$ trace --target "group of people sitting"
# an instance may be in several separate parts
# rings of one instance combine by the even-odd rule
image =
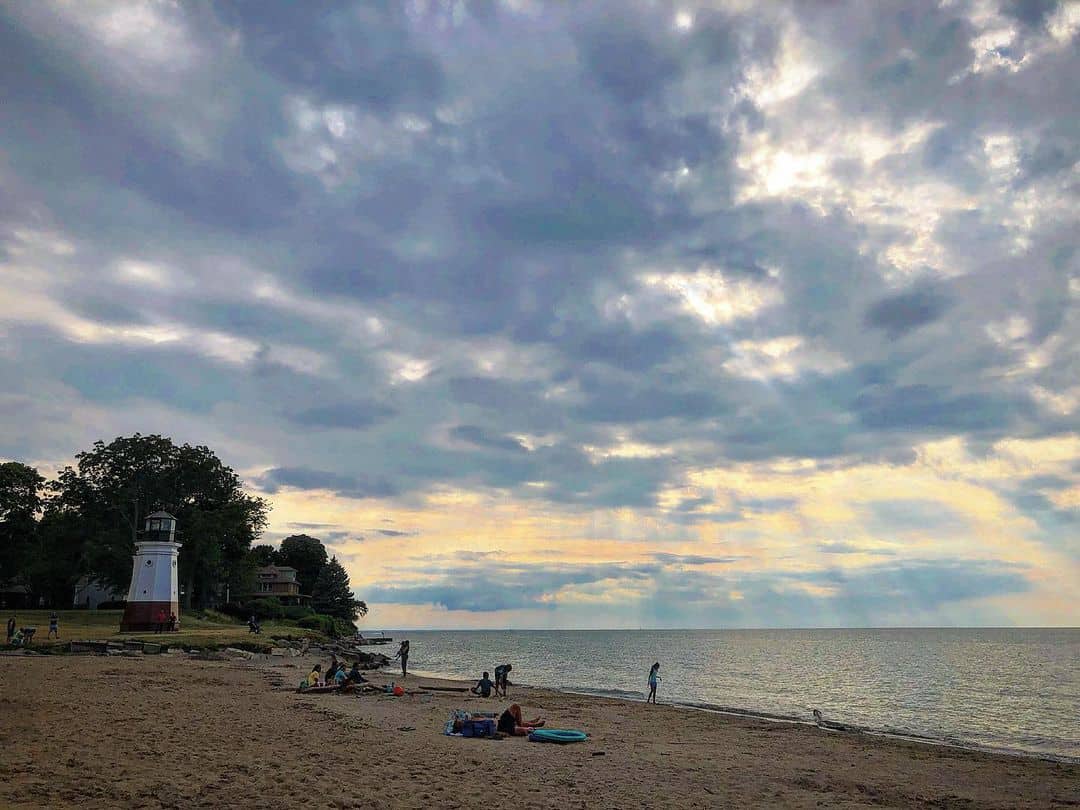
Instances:
[[[301,690],[317,687],[335,686],[344,690],[371,688],[367,678],[363,675],[358,662],[354,662],[351,669],[346,671],[345,666],[337,661],[336,657],[332,657],[332,661],[325,674],[322,673],[321,664],[316,664],[300,686]]]
[[[491,696],[493,690],[496,697],[507,697],[507,688],[510,684],[507,676],[512,669],[512,664],[503,664],[495,668],[495,681],[491,680],[488,672],[484,671],[481,678],[471,690],[473,694],[486,698]]]

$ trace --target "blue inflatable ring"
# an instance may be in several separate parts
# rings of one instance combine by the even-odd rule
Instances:
[[[540,742],[547,742],[564,744],[569,743],[585,741],[588,736],[583,732],[578,730],[564,729],[557,729],[539,728],[531,732],[528,737],[529,741]]]

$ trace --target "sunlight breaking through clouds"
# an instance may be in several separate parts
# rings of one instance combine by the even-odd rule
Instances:
[[[561,4],[517,0],[497,3],[329,4],[7,4],[0,12],[0,91],[0,340],[0,455],[54,471],[95,440],[140,431],[211,446],[274,506],[266,538],[276,542],[302,525],[331,537],[376,625],[579,626],[590,623],[744,625],[889,622],[1076,624],[1080,572],[1080,252],[1076,241],[1078,4],[953,0],[910,7],[868,3],[620,2]]]

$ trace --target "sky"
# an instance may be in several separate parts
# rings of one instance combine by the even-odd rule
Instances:
[[[192,2],[69,2],[0,4],[0,454],[52,474],[95,441],[142,431],[209,446],[272,506],[266,542],[303,532],[323,539],[372,609],[363,628],[1080,625],[1080,207],[1080,5],[1050,2],[532,2]]]

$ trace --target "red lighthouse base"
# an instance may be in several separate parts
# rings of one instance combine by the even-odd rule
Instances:
[[[148,601],[146,602],[127,602],[120,626],[120,632],[151,632],[168,630],[168,618],[175,615],[178,619],[172,630],[179,630],[179,607],[178,602]],[[160,617],[163,613],[165,618],[162,622]]]

